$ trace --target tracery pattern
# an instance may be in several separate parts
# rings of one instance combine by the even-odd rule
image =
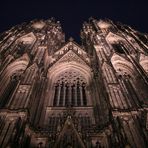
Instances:
[[[53,105],[56,106],[85,106],[87,105],[86,90],[86,82],[83,76],[77,72],[73,71],[67,71],[65,72],[59,76],[58,80],[55,82],[55,86],[54,87],[55,91]]]

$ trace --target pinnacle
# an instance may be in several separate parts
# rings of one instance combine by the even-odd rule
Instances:
[[[71,37],[70,36],[69,41],[73,42],[71,41],[73,41],[75,40]]]

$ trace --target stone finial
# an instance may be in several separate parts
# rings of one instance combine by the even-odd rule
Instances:
[[[73,41],[75,40],[71,37],[70,36],[69,41],[73,42],[71,41]]]

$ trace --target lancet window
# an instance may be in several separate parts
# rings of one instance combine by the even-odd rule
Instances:
[[[84,77],[78,73],[76,72],[65,72],[65,73],[60,75],[58,78],[58,79],[54,85],[54,96],[53,105],[56,106],[87,106],[86,88],[86,82]]]
[[[127,93],[129,99],[133,107],[134,106],[139,106],[140,104],[140,100],[138,96],[134,87],[134,86],[131,76],[129,75],[123,74],[125,75],[120,76],[120,83],[121,85]]]
[[[15,74],[13,74],[10,78],[10,80],[5,90],[0,98],[1,99],[0,102],[0,107],[4,107],[9,101],[18,83],[19,79],[19,75]]]

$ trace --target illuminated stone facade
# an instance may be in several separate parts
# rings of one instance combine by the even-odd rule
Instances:
[[[65,43],[65,37],[59,22],[52,18],[48,20],[35,20],[29,23],[25,23],[18,25],[0,35],[0,148],[82,148],[143,148],[148,146],[148,67],[148,36],[132,29],[128,26],[113,22],[109,20],[100,20],[90,19],[88,23],[84,23],[81,32],[82,45],[79,45],[71,38]]]

